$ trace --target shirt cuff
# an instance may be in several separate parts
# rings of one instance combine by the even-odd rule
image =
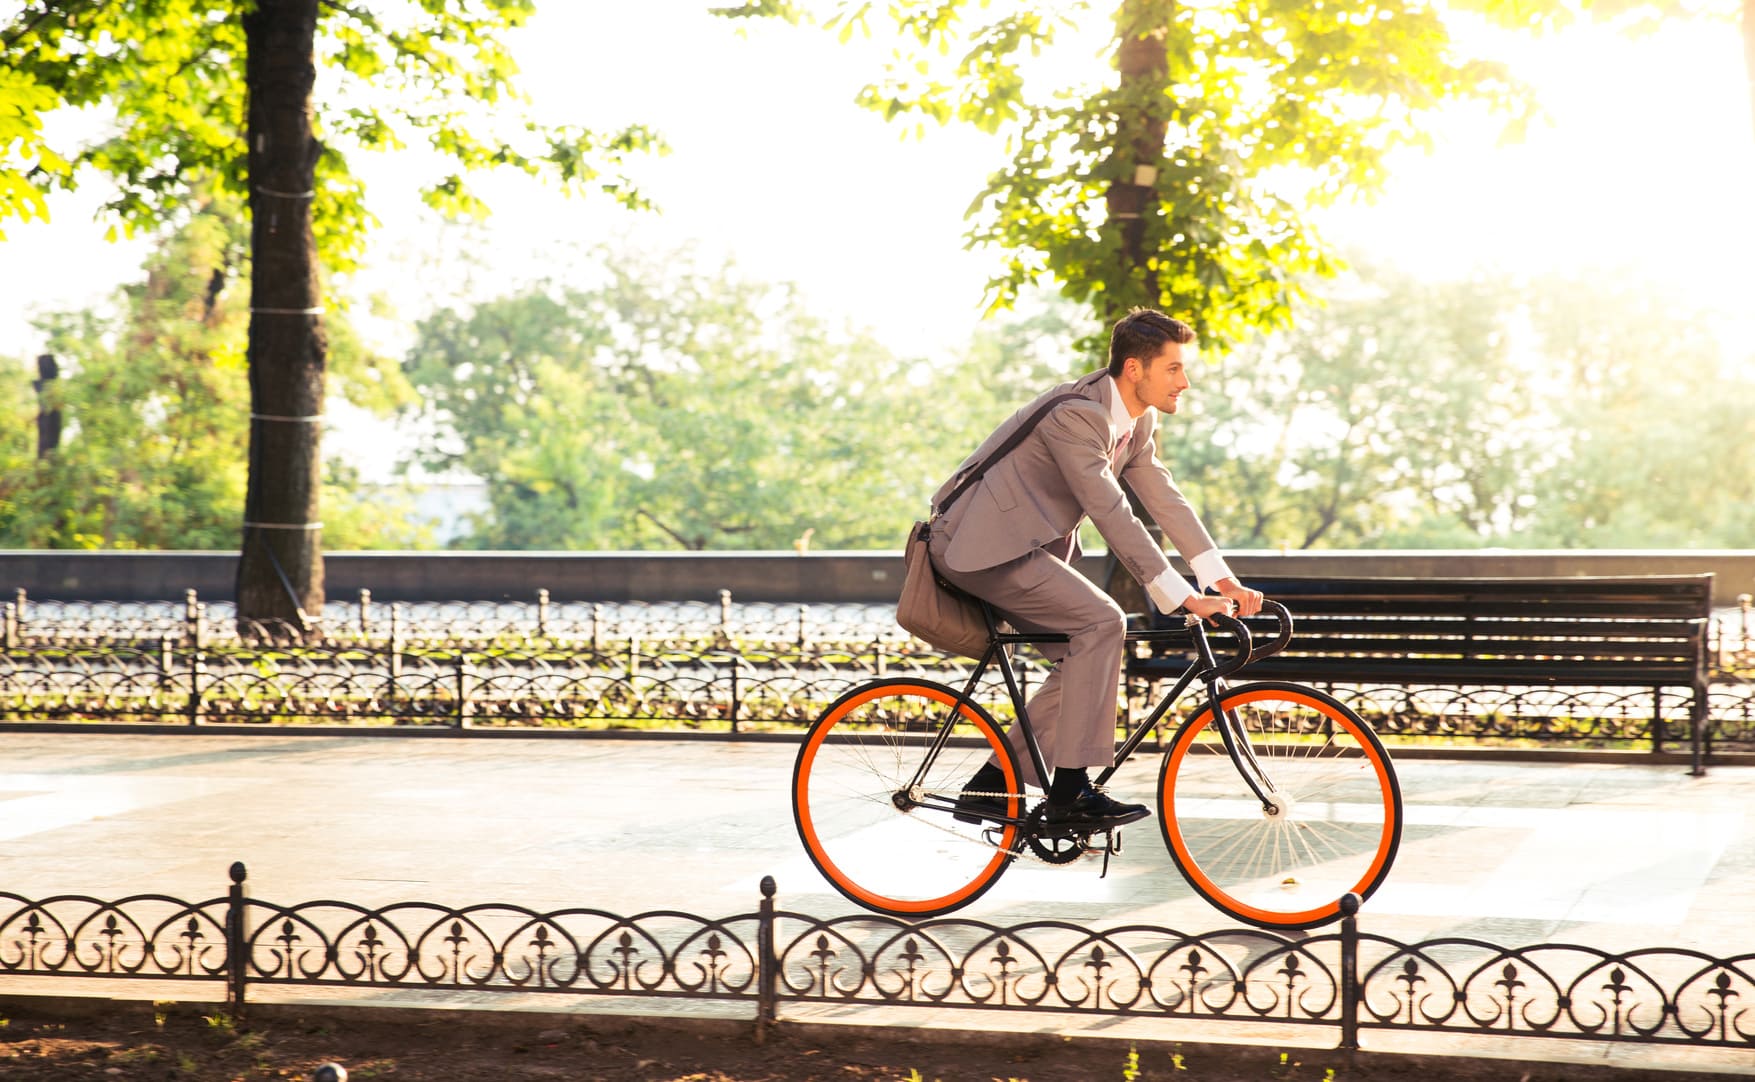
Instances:
[[[1164,614],[1172,613],[1182,606],[1185,602],[1196,595],[1185,579],[1172,568],[1166,570],[1145,586],[1147,592],[1155,606]]]
[[[1202,590],[1210,589],[1217,582],[1234,576],[1217,548],[1208,550],[1188,561]]]

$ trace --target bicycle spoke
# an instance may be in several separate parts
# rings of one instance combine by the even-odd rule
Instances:
[[[1251,796],[1226,747],[1208,712],[1194,717],[1174,737],[1161,774],[1162,826],[1167,846],[1193,887],[1210,901],[1238,918],[1269,927],[1310,927],[1336,918],[1340,896],[1350,891],[1367,897],[1386,875],[1400,837],[1400,797],[1388,759],[1374,735],[1344,707],[1320,693],[1291,684],[1260,684],[1226,690],[1220,708],[1238,736],[1259,766],[1269,806]]]
[[[991,756],[998,756],[1015,789],[1016,769],[992,720],[970,705],[954,712],[955,694],[925,680],[875,681],[844,696],[814,725],[801,748],[794,779],[794,811],[801,838],[814,863],[837,890],[863,906],[898,915],[924,915],[950,911],[978,897],[1004,871],[1016,828],[1004,827],[997,847],[986,836],[994,824],[958,822],[950,810],[967,779]],[[952,724],[949,740],[927,764],[935,736]]]

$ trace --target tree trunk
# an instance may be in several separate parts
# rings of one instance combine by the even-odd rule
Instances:
[[[1168,69],[1164,27],[1150,25],[1140,0],[1124,0],[1116,14],[1118,46],[1116,59],[1123,112],[1116,117],[1116,134],[1109,161],[1114,175],[1105,194],[1106,208],[1105,233],[1119,234],[1117,282],[1126,286],[1102,291],[1091,297],[1105,331],[1136,306],[1158,307],[1161,295],[1157,276],[1147,263],[1152,253],[1145,251],[1146,215],[1156,206],[1156,166],[1163,155],[1168,124],[1162,115],[1143,105],[1161,87]],[[1125,611],[1146,611],[1137,602],[1144,597],[1143,589],[1136,589],[1129,576],[1112,576],[1106,588]],[[1132,489],[1124,486],[1132,511],[1156,542],[1162,543],[1162,528],[1148,513]]]
[[[1147,105],[1159,95],[1167,72],[1166,27],[1148,25],[1145,5],[1134,0],[1122,3],[1116,17],[1119,42],[1116,63],[1124,112],[1117,118],[1116,139],[1110,159],[1115,171],[1106,193],[1107,217],[1104,228],[1119,234],[1120,279],[1134,285],[1134,289],[1105,291],[1097,297],[1104,323],[1112,324],[1136,305],[1157,306],[1161,294],[1156,275],[1147,264],[1152,253],[1145,251],[1146,216],[1155,205],[1157,166],[1163,155],[1168,124],[1162,112]]]
[[[59,377],[58,363],[52,354],[42,354],[37,359],[39,378],[32,383],[38,398],[36,457],[40,460],[47,459],[58,450],[62,430],[62,412],[53,402],[56,396],[52,387]]]
[[[247,357],[251,398],[248,481],[236,593],[239,630],[288,628],[311,633],[321,619],[325,590],[320,540],[321,420],[324,409],[326,337],[321,316],[321,291],[310,223],[315,164],[321,149],[312,132],[312,97],[315,74],[314,42],[319,0],[261,0],[241,19],[246,36],[247,160],[252,220],[251,314]]]

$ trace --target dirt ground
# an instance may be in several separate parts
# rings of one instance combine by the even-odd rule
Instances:
[[[8,1082],[72,1082],[113,1079],[164,1082],[249,1082],[272,1079],[308,1080],[326,1062],[343,1065],[349,1082],[516,1082],[545,1079],[597,1082],[1169,1082],[1621,1082],[1658,1078],[1667,1082],[1702,1082],[1715,1076],[1499,1061],[1380,1055],[1351,1060],[1327,1051],[1079,1041],[1038,1036],[1000,1039],[984,1034],[961,1039],[902,1029],[838,1033],[821,1026],[790,1030],[783,1024],[758,1044],[748,1023],[638,1021],[549,1016],[473,1023],[468,1015],[407,1021],[376,1014],[301,1012],[284,1008],[241,1027],[212,1007],[130,1004],[48,1011],[10,1003],[0,1016],[0,1078]]]

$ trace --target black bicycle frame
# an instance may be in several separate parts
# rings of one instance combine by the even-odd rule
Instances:
[[[1120,746],[1113,765],[1100,772],[1094,783],[1102,786],[1160,724],[1169,710],[1197,677],[1203,679],[1214,720],[1228,754],[1243,781],[1268,810],[1274,806],[1268,794],[1277,790],[1255,756],[1239,719],[1220,709],[1220,699],[1227,687],[1224,677],[1262,654],[1253,652],[1248,631],[1239,621],[1227,620],[1241,640],[1237,663],[1222,668],[1216,660],[1201,622],[1195,621],[1182,628],[1129,631],[1124,638],[1127,643],[1187,640],[1194,648],[1196,657],[1144,722]],[[980,603],[989,630],[989,644],[955,701],[958,713],[964,703],[975,705],[974,693],[989,666],[997,662],[1015,712],[1022,741],[1037,775],[1045,785],[1050,773],[1028,717],[1027,706],[1007,648],[1015,645],[1070,642],[1068,634],[1003,632],[990,604]],[[910,794],[922,786],[928,769],[948,742],[952,726],[946,724],[937,734],[910,784]],[[1283,632],[1286,619],[1281,609]]]

